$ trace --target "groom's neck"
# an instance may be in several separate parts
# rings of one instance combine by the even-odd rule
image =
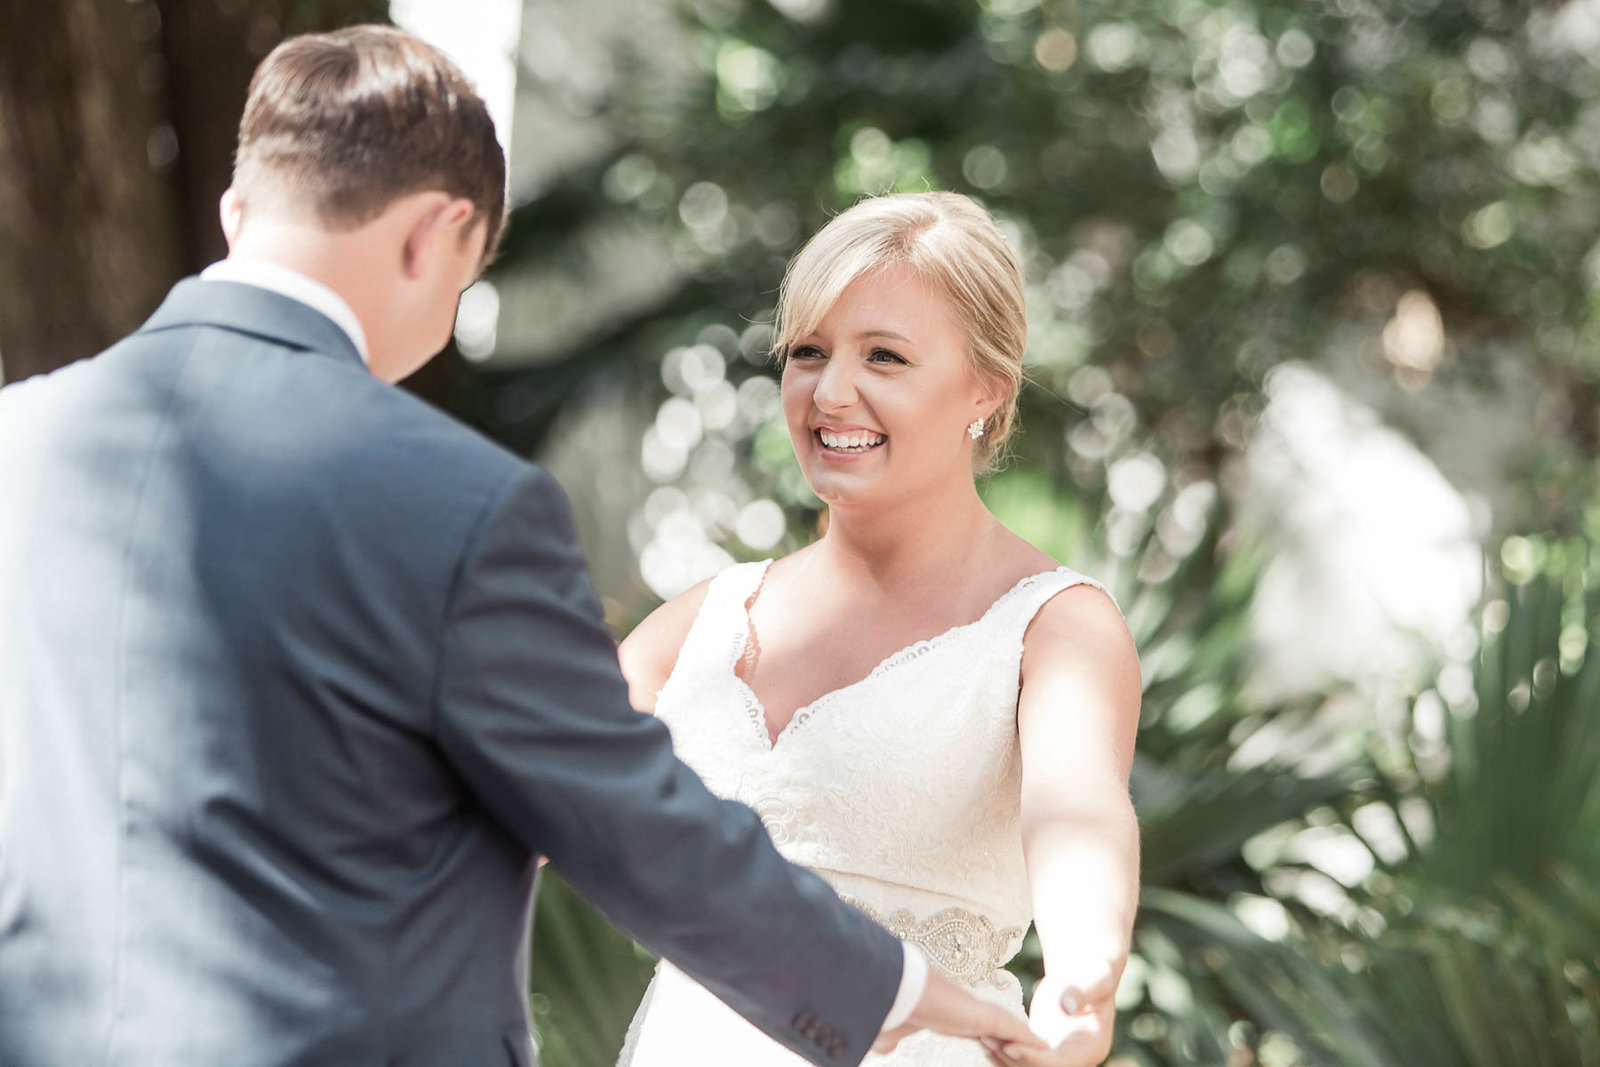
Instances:
[[[247,224],[230,244],[229,258],[267,262],[296,272],[322,284],[336,293],[349,305],[366,328],[369,309],[382,303],[373,298],[374,291],[381,287],[381,265],[377,260],[379,251],[371,235],[358,230],[343,232],[330,231],[307,222],[266,218]]]

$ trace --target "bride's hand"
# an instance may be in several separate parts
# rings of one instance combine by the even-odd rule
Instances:
[[[873,1045],[873,1051],[881,1053],[892,1051],[902,1038],[916,1031],[925,1029],[952,1036],[980,1039],[987,1047],[1010,1046],[1043,1051],[1045,1043],[1033,1034],[1026,1022],[997,1004],[979,999],[938,974],[930,974],[922,997],[904,1025],[880,1035]]]
[[[1006,1049],[1007,1058],[995,1062],[1019,1064],[1023,1067],[1092,1067],[1103,1062],[1110,1052],[1114,1037],[1115,993],[1120,976],[1118,960],[1089,957],[1071,971],[1048,972],[1036,988],[1030,1011],[1032,1032],[1049,1045],[1048,1049],[1026,1048]]]

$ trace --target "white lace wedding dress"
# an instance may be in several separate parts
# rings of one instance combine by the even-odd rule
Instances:
[[[677,752],[717,794],[747,803],[761,816],[782,854],[813,871],[896,935],[920,947],[933,969],[985,998],[1023,1013],[1021,986],[1002,966],[1016,954],[1032,918],[1020,833],[1020,759],[1015,721],[1023,634],[1041,606],[1062,589],[1094,581],[1065,568],[1027,577],[994,602],[981,618],[894,653],[864,678],[801,707],[773,743],[759,699],[735,671],[749,640],[749,607],[765,576],[770,561],[732,566],[713,579],[655,709],[671,730]],[[672,965],[662,963],[634,1019],[618,1067],[678,1067],[685,1064],[791,1067],[805,1062],[765,1036]],[[873,1067],[990,1067],[976,1043],[919,1032],[889,1055],[867,1057]]]

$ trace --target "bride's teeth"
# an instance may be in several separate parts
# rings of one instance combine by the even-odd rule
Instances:
[[[825,447],[836,450],[849,450],[860,451],[881,444],[885,439],[882,435],[839,434],[818,430],[818,436]]]

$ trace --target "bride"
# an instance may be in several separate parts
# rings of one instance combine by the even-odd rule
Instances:
[[[1030,920],[1036,925],[1046,970],[1028,1016],[1050,1050],[1015,1049],[1009,1062],[1050,1066],[1100,1063],[1111,1048],[1114,992],[1126,959],[1137,897],[1138,833],[1127,787],[1141,694],[1137,654],[1117,608],[1095,581],[1069,570],[1006,529],[981,503],[973,475],[990,467],[1013,428],[1027,327],[1019,266],[984,209],[960,194],[924,193],[870,198],[832,220],[792,260],[779,300],[783,413],[805,478],[829,510],[824,536],[781,560],[736,565],[660,607],[620,647],[634,705],[668,722],[679,754],[720,794],[745,802],[761,814],[779,848],[925,955],[932,968],[984,998],[1023,1012],[1020,983],[1002,966],[1017,953]],[[621,1062],[636,1067],[698,1063],[764,1067],[800,1063],[671,966],[663,963],[635,1018]],[[995,1052],[940,1034],[916,1033],[869,1064],[987,1065]]]

